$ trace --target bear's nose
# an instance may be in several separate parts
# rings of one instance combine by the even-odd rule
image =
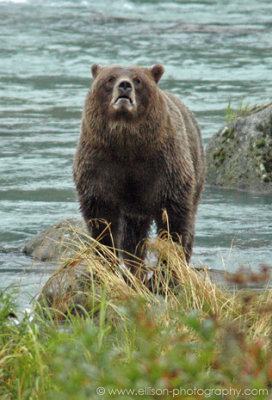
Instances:
[[[124,80],[119,83],[118,88],[119,89],[121,93],[126,94],[130,93],[132,89],[132,86],[130,82],[126,80]]]

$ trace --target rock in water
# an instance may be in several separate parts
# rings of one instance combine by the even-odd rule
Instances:
[[[261,193],[272,193],[272,103],[270,103],[251,110],[247,116],[238,118],[222,129],[212,137],[207,147],[206,153],[207,171],[206,179],[208,184],[229,188],[239,189]]]
[[[41,261],[57,261],[62,257],[69,257],[78,247],[82,241],[86,242],[88,239],[87,227],[82,218],[69,218],[64,220],[63,220],[58,223],[39,233],[26,243],[23,249],[24,253],[33,257]]]
[[[85,312],[95,312],[99,307],[101,300],[101,290],[99,285],[95,284],[96,279],[92,274],[90,269],[85,265],[68,265],[56,272],[50,277],[44,286],[38,299],[39,305],[45,316],[51,315],[51,318],[62,320],[65,319],[65,315],[75,313],[84,315]]]

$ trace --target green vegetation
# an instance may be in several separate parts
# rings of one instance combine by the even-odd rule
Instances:
[[[244,99],[242,99],[238,104],[237,108],[235,110],[232,105],[232,101],[230,100],[228,104],[227,108],[225,112],[225,120],[227,125],[231,123],[233,121],[240,117],[246,116],[251,114],[253,108],[251,107],[249,103],[244,104]]]
[[[226,157],[226,151],[222,148],[221,147],[218,151],[213,153],[213,158],[215,162],[215,165],[218,166],[219,166],[225,161]]]
[[[2,292],[0,302],[0,400],[28,399],[64,400],[111,399],[161,399],[174,398],[185,399],[208,398],[212,399],[229,398],[246,398],[267,399],[272,382],[271,336],[272,332],[272,292],[268,289],[261,293],[243,291],[231,294],[219,289],[211,282],[207,273],[194,270],[187,265],[178,246],[170,241],[158,239],[156,243],[161,268],[155,269],[153,291],[147,289],[140,279],[129,274],[126,281],[114,266],[116,259],[114,254],[102,246],[95,245],[96,249],[101,251],[100,255],[82,245],[74,259],[66,263],[65,267],[76,268],[80,265],[92,266],[93,284],[89,296],[93,298],[93,309],[74,308],[72,313],[63,307],[53,311],[49,308],[43,311],[39,305],[30,317],[26,315],[17,323],[13,317],[16,312],[15,297],[8,291]],[[248,278],[237,274],[228,278],[238,283]],[[261,279],[261,275],[254,275],[253,279]]]
[[[229,100],[229,102],[225,112],[225,121],[227,125],[236,120],[237,118],[242,117],[248,116],[261,111],[265,109],[270,106],[271,106],[272,102],[265,103],[260,105],[256,104],[254,105],[250,105],[250,103],[246,103],[244,102],[244,98],[242,98],[238,104],[238,105],[235,109],[232,104],[232,100]]]
[[[262,148],[266,146],[266,144],[265,139],[261,138],[263,139],[259,139],[256,143],[256,147],[258,148]]]

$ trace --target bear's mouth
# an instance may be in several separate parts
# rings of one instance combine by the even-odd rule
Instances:
[[[133,105],[133,103],[132,99],[128,96],[122,95],[123,96],[119,96],[114,103],[114,105],[125,104],[129,105]]]

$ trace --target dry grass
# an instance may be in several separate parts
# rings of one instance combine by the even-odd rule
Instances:
[[[58,290],[54,289],[58,296],[50,304],[53,309],[59,309],[64,315],[71,306],[78,302],[84,307],[88,304],[89,308],[99,309],[99,303],[105,298],[108,303],[108,308],[117,313],[121,304],[133,298],[142,298],[147,305],[158,310],[162,307],[164,311],[156,313],[167,322],[171,311],[182,311],[186,312],[194,310],[199,311],[202,319],[211,317],[221,324],[231,323],[239,332],[243,332],[248,339],[267,338],[267,347],[272,333],[272,291],[266,288],[263,292],[240,290],[231,293],[225,288],[217,286],[211,279],[209,271],[205,269],[198,271],[187,264],[180,245],[173,242],[167,233],[147,244],[149,251],[156,252],[158,259],[157,267],[153,267],[147,263],[135,258],[133,265],[136,272],[132,273],[126,268],[122,267],[122,262],[118,259],[116,249],[105,247],[97,240],[91,239],[90,245],[90,237],[79,232],[77,244],[73,241],[74,255],[70,260],[63,260],[63,266],[47,284],[47,288],[54,282],[60,286]],[[153,271],[153,276],[151,280],[146,279],[148,272]],[[239,273],[233,276],[239,283]],[[85,301],[81,301],[83,293]],[[231,281],[231,275],[227,278]],[[67,281],[69,286],[67,291]]]
[[[14,324],[11,317],[17,312],[8,295],[0,292],[0,399],[60,399],[82,399],[97,398],[97,387],[105,388],[106,393],[113,389],[139,389],[151,387],[159,391],[186,388],[192,391],[192,385],[207,391],[207,397],[212,395],[212,390],[231,388],[241,391],[251,389],[256,393],[260,387],[263,391],[257,398],[266,399],[272,384],[271,338],[272,334],[272,291],[268,289],[261,292],[245,290],[231,292],[217,286],[211,279],[208,270],[199,271],[187,265],[181,247],[172,241],[167,234],[148,244],[150,249],[158,255],[157,268],[144,264],[136,259],[134,263],[134,273],[122,268],[122,262],[118,259],[116,249],[110,249],[80,232],[77,241],[71,244],[75,251],[72,257],[63,261],[62,266],[48,281],[40,298],[40,308],[44,314],[33,313],[34,320],[27,315],[20,323]],[[233,282],[260,281],[263,272],[250,276],[240,272],[227,277]],[[146,279],[146,274],[153,269],[152,281]],[[62,320],[64,324],[58,324],[55,320]]]

